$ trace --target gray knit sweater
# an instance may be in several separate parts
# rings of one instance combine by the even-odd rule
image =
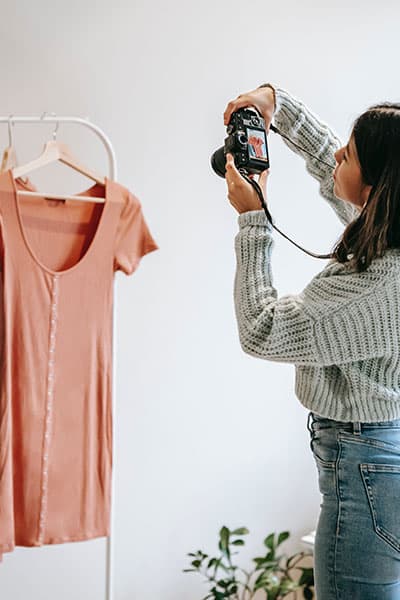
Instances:
[[[340,421],[384,421],[400,418],[400,249],[389,249],[382,258],[375,259],[365,272],[358,273],[347,265],[331,260],[320,273],[316,275],[301,293],[278,297],[271,273],[272,229],[263,211],[249,211],[238,216],[239,230],[235,240],[237,267],[235,279],[235,306],[241,345],[246,353],[267,360],[294,364],[296,368],[295,393],[304,406],[317,414]],[[335,163],[333,154],[341,144],[333,132],[300,102],[281,89],[276,88],[277,104],[274,120],[278,129],[296,143],[328,162]],[[287,142],[288,146],[304,157],[307,169],[320,183],[320,191],[345,225],[359,215],[357,207],[334,197],[332,169],[319,163]]]

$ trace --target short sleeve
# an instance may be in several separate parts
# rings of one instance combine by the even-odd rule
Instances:
[[[114,258],[114,271],[120,270],[129,275],[135,271],[142,257],[146,254],[159,248],[153,238],[145,221],[140,202],[132,193],[127,191],[124,200],[124,204],[122,208],[116,234]]]

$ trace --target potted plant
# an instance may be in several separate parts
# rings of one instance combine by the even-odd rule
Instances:
[[[308,552],[300,552],[288,557],[277,552],[279,547],[291,535],[286,531],[277,534],[272,533],[265,538],[264,543],[267,549],[265,556],[254,558],[255,567],[252,571],[247,571],[233,564],[232,557],[239,552],[233,552],[234,548],[245,545],[243,537],[249,533],[249,529],[242,527],[231,531],[224,525],[219,532],[219,545],[220,555],[216,557],[211,557],[199,550],[195,553],[187,553],[192,559],[191,564],[192,568],[182,570],[186,572],[198,572],[206,577],[210,587],[209,592],[202,600],[212,599],[217,600],[249,600],[254,598],[257,592],[263,593],[264,600],[279,600],[298,590],[302,590],[302,597],[308,600],[312,600],[314,596],[313,588],[314,582],[312,567],[301,567],[297,564],[304,558],[312,555]],[[293,570],[297,570],[297,577],[293,578]]]

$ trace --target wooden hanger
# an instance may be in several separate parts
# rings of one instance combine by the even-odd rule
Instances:
[[[4,150],[3,154],[2,161],[0,169],[1,172],[3,172],[13,168],[17,165],[17,162],[15,150],[13,146],[9,146]]]
[[[67,165],[103,186],[106,186],[106,178],[93,172],[93,171],[83,165],[74,157],[65,143],[59,142],[55,139],[58,127],[58,122],[56,128],[53,134],[53,140],[47,142],[44,147],[42,154],[37,158],[24,165],[18,167],[12,168],[12,175],[16,180],[39,168],[54,162],[59,161]],[[106,198],[92,196],[48,194],[41,192],[35,192],[22,190],[18,190],[16,194],[21,195],[35,197],[44,197],[49,199],[72,200],[86,201],[104,203]]]
[[[8,120],[8,131],[9,143],[8,147],[4,150],[0,170],[2,172],[6,171],[15,167],[17,164],[16,152],[15,151],[13,139],[12,124],[11,120],[13,115],[9,115]]]
[[[8,146],[3,153],[2,162],[0,168],[0,173],[7,171],[16,167],[18,163],[15,148],[12,146]],[[25,185],[31,185],[28,177],[22,178],[21,176],[20,181]]]

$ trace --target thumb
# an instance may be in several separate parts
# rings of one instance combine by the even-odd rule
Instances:
[[[226,171],[231,177],[235,178],[240,177],[240,175],[235,165],[234,158],[232,154],[228,153],[226,155]]]
[[[232,154],[228,153],[226,155],[226,163],[231,165],[231,164],[235,163],[234,162]]]

